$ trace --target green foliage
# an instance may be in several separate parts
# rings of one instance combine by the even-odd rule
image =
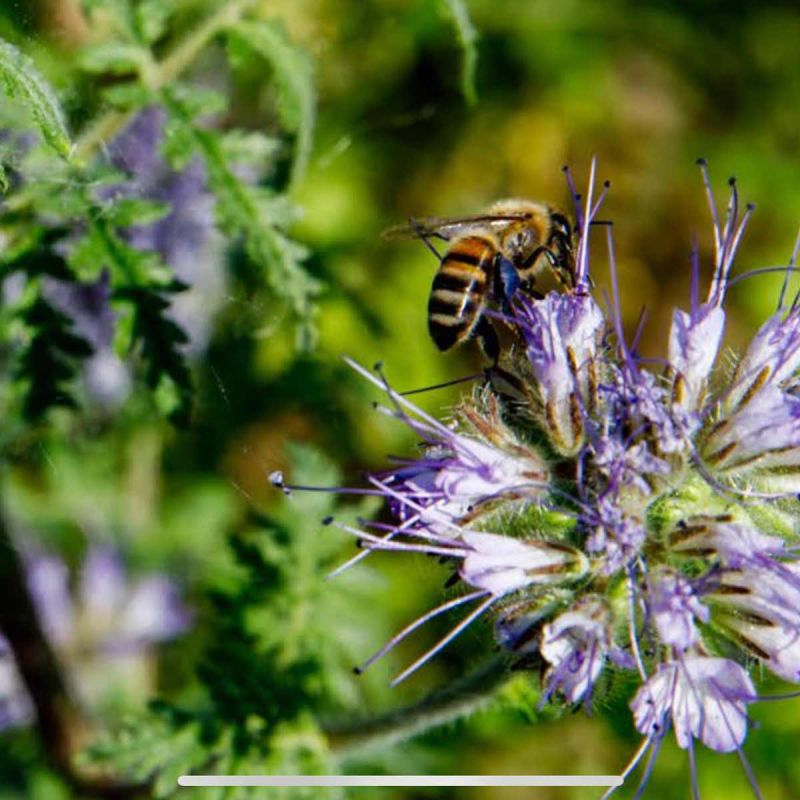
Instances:
[[[232,537],[229,543],[239,574],[218,585],[209,595],[211,612],[204,651],[198,661],[197,674],[205,690],[207,703],[190,710],[165,702],[154,703],[151,714],[139,719],[91,749],[87,757],[140,780],[154,779],[157,798],[171,795],[178,775],[191,772],[271,774],[315,774],[336,770],[317,720],[321,711],[344,707],[351,703],[353,651],[338,622],[365,616],[359,583],[324,581],[341,549],[341,540],[323,528],[320,518],[334,512],[345,522],[375,511],[371,500],[342,508],[332,493],[287,500],[270,516],[255,516],[252,527]],[[340,477],[331,463],[310,447],[293,446],[294,479],[324,484]]]
[[[19,101],[30,113],[45,141],[62,157],[68,156],[72,145],[60,106],[54,92],[47,81],[42,77],[30,58],[8,42],[0,39],[0,81],[7,96]]]
[[[396,728],[395,746],[365,749],[361,728],[458,684],[493,648],[491,623],[479,621],[408,682],[389,690],[388,679],[458,623],[458,615],[435,618],[357,680],[349,670],[438,600],[446,574],[431,559],[377,554],[330,582],[324,574],[356,549],[346,534],[319,525],[323,516],[373,512],[317,493],[283,499],[267,486],[266,473],[287,464],[287,437],[324,444],[357,483],[357,468],[382,463],[386,452],[414,455],[409,431],[367,411],[373,394],[336,367],[341,352],[369,363],[381,358],[401,391],[480,372],[479,355],[471,343],[443,356],[425,338],[425,303],[435,262],[423,246],[379,242],[378,231],[413,215],[471,213],[504,196],[524,196],[572,209],[559,168],[568,162],[581,177],[593,152],[613,184],[607,216],[616,220],[623,322],[632,336],[643,302],[651,314],[638,349],[645,358],[664,356],[662,317],[687,298],[686,243],[698,231],[702,269],[709,270],[712,242],[693,158],[706,155],[718,179],[733,172],[759,207],[737,268],[786,263],[800,206],[796,113],[800,82],[795,64],[800,14],[790,3],[512,3],[501,13],[491,0],[244,2],[237,0],[75,0],[87,10],[85,32],[64,27],[64,39],[25,3],[3,3],[0,33],[24,51],[61,100],[75,146],[52,149],[22,93],[0,105],[0,280],[0,409],[5,420],[0,444],[5,514],[23,546],[65,556],[74,572],[88,543],[119,546],[134,577],[158,571],[177,581],[195,619],[190,634],[151,651],[141,665],[104,655],[99,673],[126,664],[131,670],[112,707],[86,697],[89,719],[115,733],[92,751],[112,776],[153,779],[159,795],[182,797],[174,782],[180,773],[334,773],[343,766],[361,773],[614,773],[638,746],[628,703],[634,685],[611,685],[611,703],[592,712],[540,704],[540,663],[503,686],[493,708],[413,740]],[[138,178],[136,167],[110,168],[116,137],[147,108],[164,105],[165,90],[186,108],[167,112],[165,177],[202,162],[214,184],[215,235],[210,284],[176,269],[170,256],[143,251],[133,230],[166,222],[188,199],[121,186]],[[131,394],[106,406],[89,394],[81,356],[50,344],[45,317],[26,319],[38,299],[66,318],[42,290],[53,276],[68,286],[94,280],[106,269],[111,283],[115,350],[131,371]],[[789,703],[751,705],[756,723],[745,748],[765,798],[800,797],[800,769],[792,758],[800,733]],[[0,734],[0,799],[70,800],[77,794],[52,768],[33,728]],[[732,291],[727,335],[736,346],[753,322],[772,312],[782,274],[753,277]],[[702,798],[751,797],[736,762],[697,751]],[[667,736],[645,797],[682,798],[687,794],[686,757]],[[686,490],[649,509],[648,525],[667,533],[685,503],[707,512],[724,511],[726,499]],[[534,511],[490,522],[516,534],[572,538],[573,520]],[[190,375],[191,425],[177,433],[154,412],[175,413],[182,395],[166,368],[178,353]],[[30,390],[67,368],[72,375],[40,395],[57,411],[33,424],[22,414]],[[321,334],[318,353],[297,357],[294,322],[313,319]],[[758,509],[758,524],[780,536],[790,515],[774,502]],[[426,411],[456,403],[460,386],[414,396]],[[322,461],[291,473],[292,482],[338,482]],[[279,790],[196,790],[208,798],[281,797]],[[357,800],[409,800],[414,790],[354,791]],[[37,338],[55,369],[19,366]],[[87,673],[71,653],[64,666],[82,690]],[[69,319],[56,325],[56,340],[78,334]],[[592,790],[563,788],[564,800],[592,796]],[[418,732],[436,723],[420,714],[409,727]],[[161,341],[169,344],[155,381],[149,363],[161,359]],[[237,637],[230,654],[215,643],[228,634]],[[167,240],[191,241],[197,232],[188,227]],[[354,743],[345,752],[339,723]],[[603,230],[592,249],[601,262]],[[177,293],[176,276],[192,287]]]
[[[119,356],[140,367],[144,386],[152,395],[158,408],[177,424],[189,423],[194,388],[185,349],[190,340],[172,314],[174,296],[185,289],[165,255],[176,248],[164,232],[160,248],[143,249],[130,232],[160,225],[192,198],[173,198],[167,193],[137,196],[154,176],[129,176],[114,169],[100,147],[145,109],[160,103],[168,113],[163,153],[177,174],[198,157],[203,160],[219,226],[233,251],[241,242],[256,271],[256,282],[272,292],[273,300],[287,305],[297,320],[305,348],[312,344],[313,299],[320,287],[304,268],[307,250],[289,237],[288,230],[298,216],[276,179],[270,188],[261,184],[280,155],[279,140],[253,131],[219,130],[212,121],[226,108],[227,100],[217,92],[179,78],[211,47],[215,36],[227,32],[273,68],[281,127],[292,140],[293,182],[303,173],[310,152],[316,106],[310,61],[273,22],[240,17],[251,3],[241,2],[216,9],[160,60],[154,49],[168,35],[177,10],[172,0],[115,0],[111,3],[86,2],[89,18],[105,26],[108,34],[89,43],[79,54],[77,66],[115,108],[91,122],[78,138],[74,163],[36,147],[1,159],[4,164],[14,164],[12,197],[0,212],[0,225],[5,241],[5,274],[21,273],[35,294],[40,291],[36,278],[48,274],[76,287],[108,272],[115,313],[114,343]],[[74,376],[79,362],[63,332],[51,348],[42,345],[54,332],[54,320],[37,313],[19,319],[28,337],[25,348],[14,351],[17,364],[11,376],[37,395],[25,403],[25,413],[43,417],[51,405],[75,404],[65,387]],[[8,94],[27,107],[46,142],[63,158],[73,149],[54,93],[23,53],[0,41],[0,77]],[[141,143],[153,152],[136,156],[150,163],[160,157],[150,141]],[[41,369],[56,365],[48,387]],[[0,170],[0,188],[9,189],[9,177]],[[242,59],[229,48],[230,64]]]
[[[172,120],[170,131],[171,142],[167,142],[167,154],[177,154],[182,160],[195,151],[203,158],[217,203],[216,212],[220,227],[229,237],[243,237],[247,254],[254,264],[263,270],[269,286],[276,296],[288,302],[299,321],[303,344],[310,345],[312,330],[312,314],[311,299],[319,290],[319,283],[302,268],[308,250],[289,238],[285,231],[294,215],[289,204],[272,190],[244,183],[237,177],[234,164],[228,157],[224,140],[194,123],[200,108],[206,107],[206,96],[189,91],[172,88],[163,93],[164,106],[170,112]]]
[[[150,59],[148,51],[144,48],[135,44],[119,43],[99,43],[85,49],[82,54],[80,64],[82,68],[88,72],[104,74],[122,75],[134,73],[145,68],[149,63]]]
[[[169,294],[185,290],[185,285],[175,282],[168,286],[159,288],[137,286],[119,289],[114,293],[114,297],[129,303],[132,318],[130,337],[134,347],[140,347],[142,359],[146,365],[146,382],[155,393],[156,400],[163,412],[177,425],[184,426],[188,424],[191,407],[191,375],[181,348],[189,340],[184,332],[166,313],[170,306]]]
[[[174,5],[166,0],[141,0],[134,9],[134,22],[136,31],[140,39],[149,44],[153,44],[164,35],[171,17],[175,11]]]
[[[72,407],[76,403],[69,385],[76,377],[81,361],[92,355],[92,349],[88,342],[74,332],[71,321],[41,297],[37,297],[21,312],[21,320],[29,330],[29,340],[22,350],[19,359],[16,374],[23,382],[24,399],[23,412],[29,420],[38,420],[53,406]]]
[[[461,91],[466,102],[470,105],[474,105],[477,101],[477,93],[475,84],[478,55],[477,50],[478,33],[471,21],[465,0],[439,0],[443,10],[450,18],[455,29],[462,52],[461,75]]]
[[[307,775],[330,774],[333,770],[325,739],[309,717],[303,716],[294,721],[280,724],[268,732],[256,718],[249,720],[247,726],[247,744],[230,729],[219,730],[209,718],[197,717],[159,703],[154,703],[148,716],[131,720],[110,739],[93,747],[84,759],[91,764],[112,764],[118,773],[152,785],[152,797],[158,799],[179,796],[188,790],[178,788],[177,781],[181,775],[210,773],[227,775],[292,774]],[[254,800],[264,795],[264,789],[240,787],[204,791],[205,796],[227,800]],[[342,793],[309,788],[304,789],[272,789],[271,796],[296,800],[319,797],[336,798]]]
[[[246,60],[249,51],[256,53],[271,65],[278,90],[278,109],[281,121],[286,130],[296,135],[295,155],[292,170],[292,183],[296,183],[305,173],[311,150],[316,112],[316,96],[314,88],[312,64],[306,52],[291,43],[283,27],[275,22],[257,22],[248,21],[238,23],[228,34],[229,46],[234,62]]]
[[[156,253],[137,249],[126,242],[115,221],[117,206],[102,211],[90,206],[88,210],[89,218],[86,232],[70,249],[68,261],[80,280],[89,281],[96,279],[103,270],[110,270],[113,283],[133,287],[144,285],[167,285],[171,279],[169,270]],[[128,220],[126,209],[128,201],[123,201],[121,219]],[[87,196],[87,202],[91,202],[91,198]]]

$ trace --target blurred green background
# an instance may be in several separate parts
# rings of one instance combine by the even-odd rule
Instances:
[[[189,430],[177,431],[143,411],[136,395],[112,415],[86,415],[77,423],[56,428],[36,451],[19,458],[6,499],[22,536],[75,562],[87,536],[124,550],[132,574],[167,573],[180,584],[201,632],[206,614],[204,591],[234,574],[225,538],[252,525],[253,513],[285,513],[284,501],[265,479],[274,469],[292,470],[288,442],[314,444],[352,485],[364,469],[380,469],[387,453],[410,454],[415,445],[408,431],[371,411],[375,394],[340,361],[344,353],[368,365],[381,359],[389,378],[400,389],[422,387],[474,372],[481,360],[473,345],[442,356],[426,336],[426,295],[437,263],[421,244],[381,241],[379,231],[410,216],[473,214],[500,197],[523,196],[569,208],[561,167],[569,163],[582,186],[592,156],[613,186],[601,217],[613,219],[625,323],[632,331],[643,305],[649,312],[641,349],[646,356],[664,355],[671,308],[688,303],[688,252],[696,232],[707,275],[710,265],[710,220],[695,159],[706,157],[721,202],[729,175],[738,176],[743,198],[758,205],[736,269],[786,263],[800,218],[800,9],[795,2],[523,0],[469,0],[467,5],[477,36],[476,102],[468,103],[461,90],[463,52],[444,4],[435,0],[262,0],[262,14],[279,19],[313,58],[319,106],[311,166],[293,196],[304,213],[292,233],[312,250],[308,269],[325,283],[318,307],[319,344],[312,354],[297,354],[292,327],[220,257],[219,269],[234,276],[207,305],[217,308],[208,347],[196,357],[197,410]],[[535,713],[536,701],[518,702],[531,675],[508,688],[499,707],[381,754],[380,769],[452,773],[619,773],[637,744],[621,686],[592,713]],[[435,565],[411,558],[374,558],[331,590],[358,593],[362,614],[336,619],[356,661],[440,597],[442,575]],[[105,34],[86,25],[72,1],[3,2],[0,33],[30,53],[60,93],[76,130],[96,112],[96,100],[73,68],[79,46]],[[411,701],[459,676],[493,647],[488,624],[475,626],[423,671],[394,691],[385,686],[390,676],[444,630],[444,622],[406,644],[364,678],[339,675],[349,705],[365,714]],[[757,706],[747,749],[765,797],[784,800],[800,797],[800,701]],[[104,690],[100,708],[113,721],[153,694],[191,699],[197,632],[151,652],[137,673]],[[43,767],[36,745],[23,729],[0,738],[0,797],[68,797],[69,791]],[[781,276],[765,276],[741,283],[731,294],[728,342],[735,347],[774,306]],[[752,797],[738,759],[702,752],[698,757],[702,798],[710,800]],[[250,73],[224,84],[231,103],[223,124],[256,127],[275,124],[263,110],[261,76]],[[688,798],[688,761],[671,741],[666,743],[645,797]],[[380,793],[380,797],[593,798],[599,790],[479,790]],[[195,66],[195,79],[220,86],[212,47]],[[456,401],[458,389],[421,394],[420,406],[437,411]],[[184,2],[176,25],[189,28],[203,15],[204,3]],[[345,557],[352,544],[335,531],[314,527],[314,508],[306,517],[310,535],[336,538]],[[602,230],[593,243],[598,285],[607,285]]]

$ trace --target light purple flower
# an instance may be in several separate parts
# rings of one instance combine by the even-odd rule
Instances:
[[[497,642],[517,657],[516,666],[545,664],[543,699],[562,693],[569,702],[589,702],[604,668],[634,671],[640,687],[631,704],[638,730],[646,736],[625,775],[651,750],[637,798],[648,781],[661,738],[671,723],[680,746],[689,749],[695,739],[718,751],[739,750],[747,734],[747,706],[758,699],[745,665],[756,661],[779,676],[800,683],[800,377],[800,297],[773,316],[760,328],[732,376],[718,368],[727,318],[723,303],[731,286],[772,267],[731,278],[731,270],[752,209],[741,215],[734,181],[723,225],[702,165],[712,215],[715,253],[710,287],[701,301],[699,251],[694,248],[689,309],[673,311],[667,357],[653,368],[637,352],[641,325],[629,344],[624,331],[611,226],[606,227],[613,300],[606,315],[591,296],[588,231],[603,198],[593,199],[594,164],[584,206],[568,174],[569,187],[576,200],[574,258],[555,266],[562,277],[575,266],[560,291],[541,296],[517,291],[505,313],[486,312],[510,325],[510,345],[488,371],[490,380],[458,410],[459,427],[445,426],[390,390],[384,380],[355,367],[390,396],[389,414],[409,425],[424,442],[424,457],[371,477],[371,492],[385,498],[398,521],[364,523],[364,530],[349,529],[367,552],[375,549],[437,556],[454,571],[447,584],[464,590],[410,624],[366,663],[374,661],[435,616],[474,603],[457,625],[395,680],[407,677],[483,614],[494,611]],[[759,793],[743,752],[739,753],[752,787]],[[697,795],[694,756],[690,753],[693,787]],[[789,268],[796,269],[800,235]]]
[[[755,688],[745,669],[729,659],[700,656],[686,656],[676,660],[659,665],[657,671],[639,690],[631,703],[637,731],[650,738],[661,738],[671,720],[678,745],[684,749],[690,747],[692,738],[699,739],[708,747],[719,752],[730,752],[741,747],[747,732],[747,705],[756,698]]]
[[[151,575],[132,582],[127,578],[119,552],[106,548],[93,548],[89,552],[84,563],[79,590],[79,610],[101,649],[120,653],[137,650],[145,646],[174,638],[186,630],[190,621],[189,615],[181,603],[175,585],[165,575]]]
[[[589,511],[581,520],[590,532],[586,540],[586,548],[589,553],[604,555],[599,567],[603,574],[612,574],[622,568],[637,557],[646,538],[646,532],[643,520],[630,515],[614,494],[597,498],[595,508]]]
[[[675,309],[669,336],[668,360],[671,366],[680,378],[674,393],[679,404],[688,409],[699,410],[707,382],[720,348],[725,325],[725,311],[719,306],[705,304],[690,313]]]
[[[516,307],[516,315],[527,344],[527,355],[537,381],[545,421],[559,450],[566,454],[574,454],[582,443],[584,431],[584,408],[593,403],[596,389],[596,360],[605,326],[605,318],[595,300],[588,294],[562,294],[551,291],[542,301],[521,298]]]
[[[709,601],[713,601],[718,608],[717,617],[720,625],[733,632],[736,638],[771,671],[787,680],[800,681],[800,571],[796,562],[786,563],[773,562],[768,565],[753,565],[739,569],[724,570],[720,576],[718,586],[708,591]]]
[[[663,644],[675,647],[682,651],[698,643],[699,635],[695,621],[709,622],[709,610],[700,601],[690,581],[674,571],[665,569],[648,579],[648,605],[658,637]]]
[[[616,492],[629,487],[643,495],[650,495],[653,491],[652,481],[670,473],[670,466],[665,460],[652,453],[645,442],[628,442],[618,433],[602,432],[592,438],[589,450],[593,464],[606,479],[606,488]]]
[[[150,575],[135,581],[130,580],[117,553],[107,548],[89,548],[80,574],[76,593],[69,589],[69,570],[63,561],[50,555],[31,555],[25,564],[31,592],[43,629],[67,668],[67,676],[81,698],[88,703],[98,694],[98,685],[109,679],[115,664],[145,658],[153,645],[176,637],[186,630],[190,622],[190,615],[181,603],[175,587],[164,575]],[[0,727],[27,724],[32,717],[32,708],[6,643],[0,636]]]
[[[772,562],[772,558],[788,555],[785,541],[777,536],[765,534],[751,524],[734,521],[729,517],[716,518],[701,516],[689,516],[672,534],[671,549],[675,552],[690,556],[697,555],[706,555],[711,551],[716,552],[726,567],[737,569],[750,564]]]
[[[760,660],[777,675],[793,681],[800,681],[800,566],[781,538],[764,534],[751,525],[737,522],[718,522],[700,520],[688,526],[688,534],[679,532],[674,547],[675,552],[690,556],[714,552],[720,564],[698,583],[705,604],[709,606],[718,629],[728,631],[732,638]]]
[[[47,555],[37,555],[27,559],[26,569],[28,585],[44,631],[50,641],[59,646],[65,646],[73,639],[76,630],[75,611],[70,594],[69,581],[69,571],[65,562],[59,558]]]
[[[752,399],[715,427],[704,443],[703,456],[706,463],[716,471],[723,473],[741,472],[757,468],[792,467],[800,465],[800,398],[773,386],[769,386],[760,390]]]
[[[578,577],[586,572],[589,563],[577,549],[545,541],[529,540],[524,541],[496,534],[465,531],[461,537],[467,548],[459,572],[463,580],[471,586],[484,590],[499,598],[527,586],[563,583],[566,579]]]
[[[681,413],[680,408],[671,403],[671,394],[652,373],[641,370],[633,363],[629,361],[617,373],[616,383],[612,390],[616,395],[616,414],[627,422],[634,430],[651,432],[651,445],[659,456],[664,455],[683,454],[689,447],[690,437],[698,426],[696,415]]]
[[[470,520],[486,505],[499,498],[539,504],[547,497],[549,486],[549,466],[537,449],[519,441],[497,415],[489,409],[488,421],[480,424],[470,433],[462,433],[435,420],[355,362],[347,362],[387,394],[394,408],[382,408],[383,412],[400,419],[419,435],[426,444],[425,455],[418,460],[406,462],[394,470],[370,477],[371,482],[386,498],[405,529],[415,526],[427,526],[439,533],[451,533],[456,523]],[[466,426],[478,415],[475,411],[465,408],[463,414]]]
[[[455,522],[471,516],[483,505],[499,497],[516,497],[536,501],[544,500],[549,470],[534,451],[525,454],[508,452],[476,439],[450,431],[439,431],[439,443],[429,448],[425,457],[380,477],[380,483],[392,491],[386,492],[399,518],[404,521],[412,520],[444,531]]]
[[[728,414],[746,403],[759,402],[759,395],[768,387],[778,387],[794,377],[800,365],[800,308],[793,308],[786,312],[780,311],[768,319],[755,335],[743,357],[737,366],[731,385],[724,398],[724,408]]]
[[[576,703],[589,696],[592,687],[601,674],[610,645],[610,613],[600,597],[585,597],[572,609],[559,615],[551,622],[543,626],[540,650],[544,659],[551,665],[545,676],[546,690],[545,699],[555,691],[562,691],[569,703]]]
[[[429,660],[475,620],[504,598],[523,589],[536,590],[572,583],[586,574],[589,560],[577,549],[561,543],[536,540],[519,540],[509,536],[465,530],[456,540],[436,534],[402,531],[403,540],[382,538],[345,525],[339,527],[358,537],[366,549],[417,552],[455,560],[458,564],[458,574],[462,581],[473,590],[467,594],[445,602],[412,622],[365,662],[359,672],[387,653],[408,636],[435,616],[472,601],[479,601],[478,606],[430,649],[395,678],[392,685],[404,680]]]
[[[669,336],[669,363],[676,376],[673,385],[673,396],[677,404],[692,413],[700,411],[709,377],[720,349],[725,326],[725,313],[723,307],[734,259],[752,211],[750,205],[740,219],[739,214],[738,192],[734,181],[731,182],[731,196],[724,228],[720,225],[716,204],[712,193],[706,164],[701,160],[700,164],[706,188],[712,218],[715,249],[714,271],[706,303],[698,304],[699,265],[696,248],[693,254],[692,271],[692,295],[690,312],[675,309]]]

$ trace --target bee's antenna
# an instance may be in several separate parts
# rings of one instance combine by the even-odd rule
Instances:
[[[402,396],[409,396],[426,392],[440,389],[476,380],[485,377],[485,373],[479,373],[473,374],[441,383],[398,393]]]

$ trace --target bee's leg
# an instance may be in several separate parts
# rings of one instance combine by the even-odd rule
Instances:
[[[470,337],[477,339],[483,352],[492,363],[492,368],[496,367],[498,363],[500,352],[500,346],[497,334],[491,323],[485,316],[481,315]]]
[[[432,243],[429,237],[425,236],[420,236],[421,239],[425,245],[434,256],[440,261],[442,260],[443,256]]]
[[[555,227],[555,231],[563,235],[569,239],[572,235],[572,228],[568,219],[562,214],[554,211],[551,215],[551,219]]]
[[[520,288],[527,294],[537,300],[543,299],[543,295],[533,288],[535,284],[535,277],[539,269],[537,265],[542,255],[546,258],[551,267],[555,267],[556,260],[555,256],[549,247],[543,246],[536,247],[525,261],[517,269],[517,274],[520,281]]]
[[[415,219],[411,218],[409,221],[416,234],[424,244],[434,255],[440,262],[442,260],[442,256],[430,240],[431,237],[425,232],[421,224]]]
[[[557,230],[552,233],[548,242],[548,247],[552,248],[551,252],[554,256],[551,260],[551,266],[562,284],[568,288],[574,287],[574,271],[571,238],[566,233]]]
[[[560,253],[571,249],[571,238],[565,233],[558,231],[554,231],[551,235],[548,241],[548,247],[552,247],[554,245],[556,250]]]

